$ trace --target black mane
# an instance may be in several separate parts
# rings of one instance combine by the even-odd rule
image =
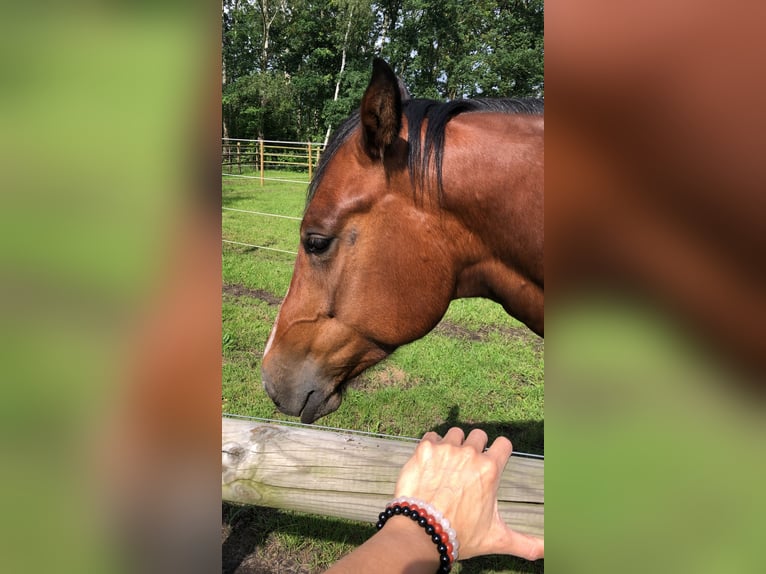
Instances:
[[[460,99],[447,102],[425,99],[410,99],[403,102],[403,112],[408,124],[408,166],[410,177],[414,187],[421,190],[426,189],[426,175],[429,171],[432,159],[436,170],[438,193],[442,193],[442,166],[446,124],[454,117],[460,114],[476,112],[497,112],[511,114],[541,115],[544,111],[544,102],[540,99]],[[333,134],[321,156],[307,193],[307,205],[312,199],[328,165],[340,147],[346,142],[359,126],[359,110],[355,110]],[[422,124],[428,121],[424,138],[421,142]]]

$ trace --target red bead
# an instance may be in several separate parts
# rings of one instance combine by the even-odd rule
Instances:
[[[447,553],[449,557],[450,555],[450,562],[452,559],[452,553],[454,548],[450,541],[444,539],[444,543],[447,548]]]

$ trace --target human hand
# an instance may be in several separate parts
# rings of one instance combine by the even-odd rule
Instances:
[[[434,432],[426,432],[413,455],[400,472],[395,491],[395,497],[408,496],[428,502],[446,517],[457,534],[460,558],[468,558],[488,554],[510,554],[534,561],[544,556],[544,540],[514,531],[504,523],[498,512],[497,493],[503,470],[512,452],[512,443],[501,436],[484,452],[488,439],[486,433],[479,429],[472,430],[467,438],[461,428],[453,427],[442,437]]]

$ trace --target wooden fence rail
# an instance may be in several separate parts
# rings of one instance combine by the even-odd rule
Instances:
[[[308,428],[284,426],[238,419],[222,418],[222,496],[225,501],[257,505],[374,523],[381,509],[392,497],[399,470],[412,454],[416,444],[396,440]],[[544,465],[542,460],[513,456],[505,468],[498,495],[500,513],[508,525],[519,531],[540,536],[544,536]]]
[[[222,172],[229,175],[233,174],[240,175],[247,173],[259,174],[262,186],[265,178],[264,174],[266,170],[282,170],[302,172],[307,172],[309,181],[323,149],[323,144],[308,142],[289,142],[266,140],[251,140],[222,138]]]

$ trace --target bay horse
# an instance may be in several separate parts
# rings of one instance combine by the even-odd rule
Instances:
[[[280,411],[310,423],[338,408],[347,382],[403,345],[423,337],[439,323],[453,298],[484,297],[497,302],[541,337],[544,330],[543,230],[544,210],[544,130],[543,103],[539,100],[457,100],[446,103],[410,98],[387,63],[377,58],[359,109],[337,129],[322,156],[308,191],[307,202],[300,229],[300,245],[291,282],[265,347],[262,365],[263,386]]]

